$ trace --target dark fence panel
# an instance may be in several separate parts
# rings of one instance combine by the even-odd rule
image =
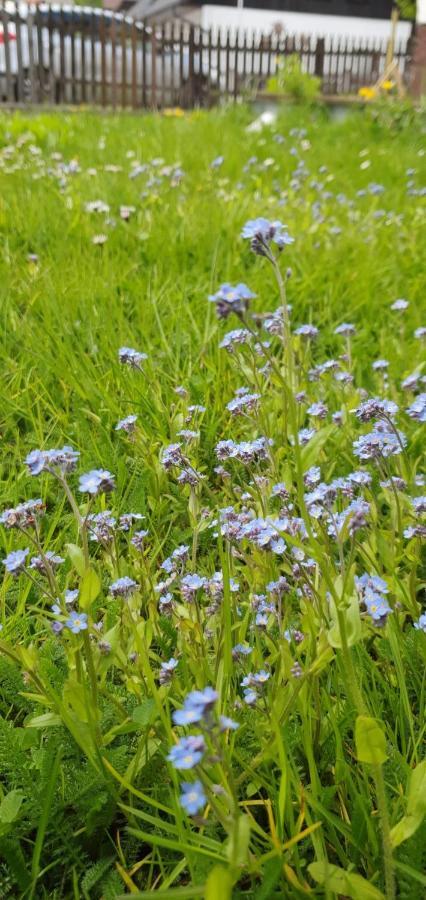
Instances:
[[[182,23],[146,24],[122,15],[95,9],[63,8],[45,5],[29,6],[18,4],[13,12],[0,9],[0,102],[4,104],[86,104],[112,107],[151,108],[207,106],[221,99],[235,100],[262,92],[284,58],[296,53],[300,58],[303,71],[320,76],[324,95],[355,94],[360,87],[374,84],[386,69],[386,43],[297,35],[250,35],[220,30],[205,30]],[[395,46],[395,55],[403,78],[408,79],[409,43]]]

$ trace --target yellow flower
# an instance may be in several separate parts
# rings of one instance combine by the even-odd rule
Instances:
[[[382,87],[384,89],[382,90],[389,91],[394,87],[394,82],[390,80],[386,80],[382,83]]]
[[[361,87],[358,92],[358,95],[363,98],[367,100],[369,100],[373,99],[376,95],[376,90],[372,87],[364,86],[366,87]]]
[[[186,116],[184,110],[179,107],[174,107],[176,108],[165,108],[163,111],[163,115],[167,117],[182,117]]]

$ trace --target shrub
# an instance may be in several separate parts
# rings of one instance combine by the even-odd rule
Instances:
[[[267,90],[272,93],[283,93],[298,103],[313,103],[317,98],[320,90],[321,80],[320,78],[303,71],[301,61],[298,53],[277,60],[277,68],[276,75],[269,79],[267,85]]]

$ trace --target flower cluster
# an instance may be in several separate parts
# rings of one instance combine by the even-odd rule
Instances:
[[[287,226],[279,221],[270,221],[260,216],[259,218],[247,221],[242,230],[241,235],[244,239],[250,240],[253,252],[259,255],[268,256],[270,252],[271,243],[274,243],[280,251],[286,246],[293,243],[294,239],[288,234]]]
[[[362,576],[356,578],[356,586],[361,600],[371,618],[373,625],[379,627],[383,627],[386,623],[388,616],[392,613],[392,609],[389,605],[386,596],[389,591],[387,584],[382,578],[376,575],[363,574]]]
[[[221,319],[226,319],[232,312],[242,317],[248,308],[250,300],[256,296],[245,284],[241,283],[235,286],[225,283],[218,290],[215,294],[209,296],[209,301],[215,304],[217,316]]]
[[[36,476],[44,472],[49,472],[54,474],[59,473],[63,475],[71,472],[75,470],[79,457],[79,452],[68,446],[64,446],[62,449],[43,450],[33,450],[27,456],[25,461],[31,475]]]
[[[185,697],[182,708],[175,710],[172,716],[174,724],[181,727],[197,725],[202,733],[198,734],[190,734],[179,739],[169,752],[167,758],[176,770],[195,770],[201,773],[201,765],[215,762],[219,747],[218,740],[221,732],[234,731],[238,728],[238,723],[224,715],[216,716],[215,707],[219,697],[218,693],[209,686],[203,690],[194,690]],[[207,799],[203,782],[198,779],[190,783],[186,782],[182,784],[181,805],[189,815],[195,815],[203,809],[206,803]]]

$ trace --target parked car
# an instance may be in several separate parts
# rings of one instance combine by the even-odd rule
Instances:
[[[191,72],[189,50],[172,39],[163,41],[156,31],[125,16],[91,8],[40,4],[36,7],[23,3],[5,2],[6,17],[0,18],[0,94],[4,101],[12,91],[14,99],[25,99],[30,96],[40,101],[47,97],[55,102],[73,103],[92,102],[114,103],[131,102],[131,84],[134,78],[136,85],[136,103],[170,105],[185,101],[186,92],[202,92],[208,82],[216,81],[215,71],[209,71],[207,56],[195,55]]]

